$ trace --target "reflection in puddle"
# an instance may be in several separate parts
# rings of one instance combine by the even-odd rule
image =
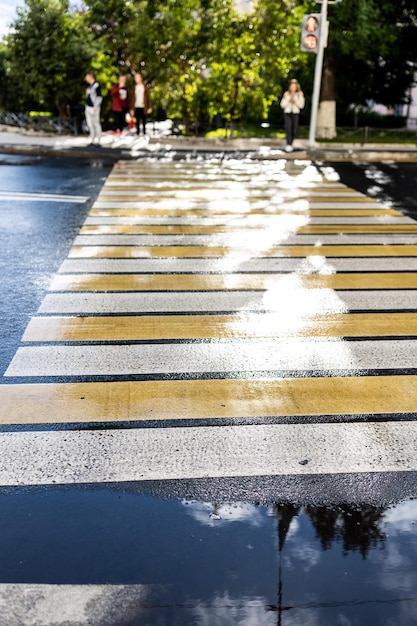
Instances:
[[[304,506],[289,504],[258,505],[248,502],[207,502],[191,499],[165,500],[136,493],[134,487],[114,488],[51,488],[29,492],[17,489],[0,496],[0,608],[7,607],[8,615],[24,615],[18,624],[54,624],[71,623],[97,625],[144,624],[148,626],[229,625],[253,626],[264,625],[353,626],[412,625],[417,617],[417,575],[415,565],[417,553],[417,501],[409,501],[390,507],[362,505]],[[74,598],[65,608],[66,622],[55,612],[63,609],[63,598]],[[26,597],[26,613],[22,613],[22,597]]]

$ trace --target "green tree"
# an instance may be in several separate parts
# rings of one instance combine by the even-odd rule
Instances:
[[[207,63],[208,39],[207,24],[212,17],[211,2],[196,0],[185,0],[180,3],[173,0],[163,1],[150,0],[137,3],[136,16],[131,25],[131,65],[134,70],[142,73],[147,81],[154,85],[153,103],[166,110],[171,117],[180,118],[187,129],[196,119],[204,118],[204,74]]]
[[[20,86],[20,107],[39,107],[50,111],[57,110],[61,116],[67,116],[69,103],[80,103],[84,90],[84,76],[96,54],[96,51],[82,14],[75,10],[71,9],[67,0],[26,0],[25,5],[17,10],[18,16],[14,23],[12,32],[7,38],[7,54],[10,73]]]
[[[354,104],[365,105],[369,98],[386,105],[393,105],[406,102],[409,88],[414,81],[417,56],[417,0],[398,0],[394,3],[389,0],[345,0],[339,4],[329,7],[330,26],[329,45],[325,51],[322,88],[317,137],[331,137],[335,135],[336,100],[342,105]]]
[[[131,25],[131,66],[145,74],[147,80],[155,84],[154,95],[171,116],[181,117],[186,128],[192,122],[200,125],[216,117],[228,120],[232,126],[238,119],[247,118],[260,119],[265,118],[272,103],[279,99],[292,67],[298,70],[307,67],[307,58],[299,53],[299,25],[303,11],[294,1],[282,0],[273,3],[259,0],[253,13],[242,13],[237,10],[235,0],[185,0],[181,3],[174,1],[144,0],[137,5],[136,16]]]
[[[220,116],[229,122],[232,136],[235,123],[249,110],[253,116],[263,117],[259,75],[260,64],[259,60],[257,19],[255,14],[238,14],[230,3],[225,11],[220,12],[212,30],[207,83],[207,91],[210,96],[208,109],[210,117]]]
[[[7,49],[6,45],[0,42],[0,83],[2,87],[0,91],[0,107],[3,109],[8,109],[13,110],[15,101],[18,99],[15,92],[16,88],[16,83],[11,80],[7,55]]]
[[[87,8],[85,16],[91,32],[100,50],[107,60],[104,64],[107,67],[113,66],[117,74],[126,72],[130,70],[131,43],[133,32],[132,33],[131,23],[135,13],[134,3],[127,0],[87,0],[85,4]]]

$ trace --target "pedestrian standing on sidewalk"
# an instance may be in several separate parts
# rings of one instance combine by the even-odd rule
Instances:
[[[135,75],[134,106],[131,112],[132,117],[136,117],[136,131],[138,136],[140,133],[140,126],[142,122],[143,134],[146,135],[146,116],[152,112],[149,89],[144,83],[142,77],[138,72]]]
[[[280,105],[284,112],[284,116],[286,140],[286,146],[285,150],[288,152],[293,152],[293,142],[296,137],[298,129],[300,111],[305,107],[305,100],[304,95],[297,80],[291,80],[288,88],[283,95]]]
[[[102,130],[100,122],[100,112],[102,100],[101,89],[100,85],[96,80],[93,72],[88,72],[85,78],[87,85],[85,107],[85,117],[90,136],[91,144],[100,148],[100,139]]]
[[[118,80],[118,83],[112,87],[110,93],[112,97],[112,111],[114,120],[113,131],[114,135],[118,134],[122,135],[126,122],[126,114],[128,113],[129,105],[129,97],[128,90],[126,86],[126,76],[121,75]]]

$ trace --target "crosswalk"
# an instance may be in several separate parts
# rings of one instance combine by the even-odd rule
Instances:
[[[40,307],[30,322],[0,385],[0,486],[223,478],[312,476],[416,471],[417,428],[414,421],[417,402],[417,225],[413,220],[340,183],[334,174],[303,161],[214,160],[119,162],[113,168]]]

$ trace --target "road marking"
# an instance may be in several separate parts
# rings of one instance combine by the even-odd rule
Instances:
[[[54,291],[183,291],[192,290],[196,291],[247,290],[270,290],[280,288],[287,290],[290,283],[292,287],[307,289],[331,289],[335,290],[352,289],[358,290],[383,289],[417,289],[417,273],[392,273],[343,274],[330,274],[326,275],[312,274],[301,275],[296,278],[283,274],[205,274],[195,274],[141,275],[124,274],[105,275],[99,274],[69,275],[61,274],[56,276],[52,282],[50,289]]]
[[[361,258],[336,258],[319,260],[321,264],[317,265],[317,258],[285,258],[281,257],[271,258],[260,258],[252,257],[239,262],[238,269],[242,272],[294,272],[301,274],[323,270],[330,272],[356,272],[417,271],[417,257],[412,258],[408,257],[383,258],[379,257]],[[111,273],[153,273],[210,272],[214,273],[230,271],[233,267],[229,259],[189,259],[181,258],[159,259],[66,259],[62,264],[59,270],[60,273],[88,273],[92,272]],[[389,236],[392,242],[393,236]]]
[[[280,209],[274,206],[272,213],[270,205],[253,208],[249,211],[244,207],[241,211],[237,211],[235,206],[232,212],[223,206],[209,209],[199,209],[188,207],[186,211],[171,204],[165,205],[158,203],[159,208],[150,208],[146,206],[135,208],[103,208],[99,209],[95,206],[90,212],[85,224],[91,223],[92,219],[118,217],[118,218],[127,217],[133,218],[127,223],[131,224],[135,223],[134,218],[143,220],[138,223],[146,223],[147,217],[154,217],[149,223],[154,224],[156,218],[160,215],[160,223],[189,224],[189,219],[194,217],[203,218],[211,218],[211,222],[215,224],[220,223],[220,217],[227,221],[227,216],[236,215],[235,223],[238,216],[246,218],[241,225],[246,225],[248,216],[260,216],[266,220],[275,220],[276,216],[297,215],[312,217],[322,217],[329,216],[339,217],[354,216],[358,217],[365,216],[379,216],[384,217],[388,216],[403,217],[400,212],[388,209],[381,209],[378,204],[373,209],[366,208],[342,209],[322,208],[310,209],[293,207],[289,209]],[[203,222],[197,221],[197,225],[207,223],[207,219]],[[178,202],[178,207],[183,207],[184,203]],[[405,218],[408,224],[411,218]],[[118,220],[117,224],[124,223]],[[109,223],[107,219],[102,222]]]
[[[2,624],[10,626],[34,626],[35,624],[45,626],[56,626],[60,624],[87,624],[95,626],[113,623],[122,624],[136,622],[140,611],[139,607],[151,602],[150,598],[154,596],[154,590],[158,588],[151,585],[101,585],[97,584],[79,585],[11,583],[0,585],[0,611],[2,618]]]
[[[417,256],[417,245],[360,245],[354,246],[350,245],[318,246],[305,245],[291,246],[277,246],[263,245],[260,240],[259,243],[254,242],[253,246],[246,248],[233,248],[213,245],[208,247],[177,245],[179,246],[73,246],[68,254],[69,258],[146,258],[181,257],[185,258],[196,257],[200,258],[209,257],[246,257],[250,254],[268,257],[298,257],[317,256],[332,257],[407,256]]]
[[[134,341],[178,339],[201,339],[281,337],[301,336],[306,337],[366,337],[417,336],[417,313],[367,313],[361,314],[315,315],[296,318],[276,313],[243,313],[231,315],[166,315],[122,316],[117,319],[113,316],[93,317],[35,317],[31,319],[24,334],[22,342],[51,342]]]
[[[91,197],[87,196],[68,195],[60,194],[56,194],[34,193],[0,191],[0,201],[25,201],[48,202],[71,203],[86,203]]]
[[[262,225],[241,224],[224,224],[208,225],[202,224],[196,225],[180,224],[167,225],[161,224],[157,225],[153,224],[134,225],[126,224],[108,224],[84,226],[80,231],[80,236],[109,235],[189,235],[241,234],[246,236],[264,231]],[[347,232],[352,233],[390,233],[417,233],[417,224],[411,224],[378,224],[348,225],[332,224],[326,225],[306,225],[297,227],[297,234],[315,234]]]
[[[362,234],[360,229],[348,236],[344,231],[343,227],[339,228],[340,233],[316,235],[300,233],[299,229],[288,224],[288,230],[281,230],[272,232],[270,244],[277,245],[281,244],[294,246],[300,244],[300,235],[302,234],[301,243],[305,245],[373,245],[396,244],[417,245],[417,233],[389,234],[383,232],[374,234]],[[213,235],[87,235],[82,235],[75,238],[74,246],[163,246],[180,245],[201,247],[213,245]],[[216,244],[230,247],[236,247],[240,248],[246,245],[254,246],[257,238],[266,240],[257,229],[250,233],[230,233],[216,236]]]
[[[0,388],[0,485],[19,485],[181,479],[212,477],[282,476],[417,470],[415,409],[417,390],[414,373],[417,361],[417,227],[413,220],[339,183],[326,181],[309,162],[249,164],[237,162],[226,164],[121,163],[116,165],[44,300],[29,326]],[[74,382],[58,382],[61,376]]]
[[[106,422],[227,419],[282,417],[300,417],[341,416],[383,415],[393,413],[397,415],[414,414],[417,400],[417,386],[413,375],[398,375],[394,376],[366,376],[352,377],[265,379],[227,379],[99,382],[77,383],[22,383],[15,385],[0,385],[0,425],[52,424]]]
[[[44,299],[39,308],[39,313],[64,314],[102,314],[195,312],[279,311],[288,316],[301,316],[314,314],[343,313],[350,311],[387,310],[417,310],[417,290],[366,291],[337,291],[322,289],[297,289],[297,281],[283,295],[276,292],[253,291],[247,292],[232,291],[228,292],[182,292],[180,298],[177,292],[158,292],[78,293],[74,292],[49,294]]]
[[[280,371],[306,372],[350,371],[358,375],[361,370],[386,370],[415,368],[417,364],[417,340],[402,342],[387,340],[382,342],[369,340],[344,342],[338,339],[321,341],[295,337],[253,341],[234,340],[232,346],[228,343],[190,343],[123,345],[49,346],[29,346],[19,348],[6,371],[5,377],[52,376],[91,376],[166,375],[170,374],[183,375],[214,373],[241,373]]]
[[[9,432],[0,434],[0,486],[100,483],[233,477],[270,476],[295,476],[400,471],[417,471],[417,424],[413,422],[387,423],[353,424],[289,424],[240,426],[200,427],[64,432]]]
[[[207,198],[204,203],[203,198],[197,199],[178,198],[174,199],[166,198],[159,200],[155,197],[142,197],[139,201],[136,196],[126,197],[115,197],[110,201],[101,196],[99,200],[95,201],[94,209],[118,210],[120,203],[124,206],[124,210],[148,210],[150,215],[157,214],[161,210],[166,211],[174,208],[178,210],[182,209],[182,215],[193,209],[197,211],[200,204],[207,209],[210,204],[210,214],[238,214],[246,211],[255,214],[262,214],[267,213],[274,209],[285,209],[287,213],[294,203],[274,205],[263,198],[252,198],[251,202],[248,198],[227,199],[234,204],[228,211],[224,205],[225,199],[218,199],[219,206],[214,206],[214,201],[209,202]],[[357,209],[361,208],[368,209],[372,207],[380,208],[380,204],[367,202],[338,202],[309,202],[303,200],[301,206],[306,211],[310,209]],[[258,207],[259,202],[265,206]]]

